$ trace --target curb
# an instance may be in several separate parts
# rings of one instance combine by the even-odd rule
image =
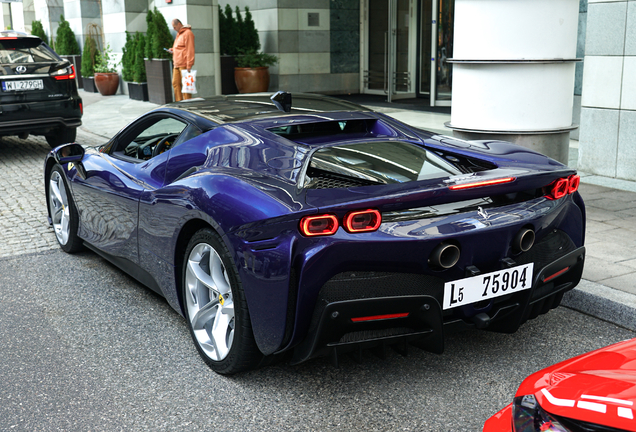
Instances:
[[[564,294],[561,305],[566,307],[600,319],[630,330],[636,331],[636,295],[628,293],[593,282],[582,279],[578,286],[574,289]]]

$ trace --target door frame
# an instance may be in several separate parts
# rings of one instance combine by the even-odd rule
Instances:
[[[369,67],[368,48],[369,40],[368,36],[369,30],[369,0],[360,0],[360,20],[361,24],[360,51],[360,92],[366,94],[383,94],[387,96],[387,101],[406,98],[415,98],[417,93],[417,48],[418,27],[417,0],[409,0],[409,6],[408,61],[409,87],[408,91],[396,91],[394,84],[385,82],[385,90],[371,90],[367,88],[365,81],[365,74]],[[389,30],[386,44],[388,53],[384,53],[387,57],[386,64],[386,76],[393,77],[394,73],[397,53],[395,48],[397,25],[397,0],[386,0],[389,6],[388,11]]]

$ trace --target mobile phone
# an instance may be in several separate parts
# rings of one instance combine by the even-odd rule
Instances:
[[[169,49],[167,48],[163,48],[164,51],[169,51]]]

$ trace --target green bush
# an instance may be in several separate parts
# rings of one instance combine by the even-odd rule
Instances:
[[[122,50],[122,57],[121,61],[122,67],[122,80],[129,82],[133,81],[133,70],[136,51],[135,44],[135,40],[133,36],[126,30],[126,42]]]
[[[237,67],[245,68],[268,67],[273,65],[278,62],[278,58],[273,55],[255,51],[256,50],[252,50],[238,56],[236,60]]]
[[[137,32],[135,35],[135,50],[133,66],[133,81],[139,83],[146,82],[147,80],[145,68],[144,57],[146,43],[146,39],[143,34]]]
[[[65,20],[63,15],[61,15],[59,26],[57,30],[56,36],[55,51],[60,55],[76,55],[80,54],[79,46],[76,39],[73,31],[70,27],[69,22]]]
[[[48,44],[48,38],[43,28],[42,22],[38,20],[34,20],[33,22],[32,20],[32,29],[31,34],[36,36],[38,37],[47,44]]]
[[[112,73],[116,72],[115,65],[111,63],[111,59],[112,51],[109,44],[107,44],[103,51],[97,54],[96,57],[94,72],[99,73]]]
[[[154,31],[152,41],[152,48],[153,58],[162,59],[160,58],[169,59],[173,56],[168,52],[163,49],[166,48],[171,48],[174,42],[168,26],[162,13],[158,11],[155,6],[153,17],[154,25]]]
[[[95,41],[92,37],[88,37],[85,42],[84,49],[82,54],[81,65],[81,73],[83,77],[93,77],[96,59],[98,52],[97,45]]]
[[[260,50],[261,46],[257,30],[256,30],[254,21],[248,7],[246,5],[245,10],[245,18],[243,22],[244,28],[243,26],[242,37],[243,45],[241,48],[247,52],[252,50],[256,51]]]
[[[155,31],[154,13],[149,9],[146,16],[147,29],[146,36],[146,42],[144,54],[146,58],[151,59],[153,58],[152,45],[154,37]]]
[[[258,52],[261,46],[255,25],[248,7],[245,7],[245,19],[242,16],[238,5],[233,13],[231,6],[226,5],[224,11],[219,10],[219,20],[220,40],[221,54],[226,55],[236,56],[243,52]]]

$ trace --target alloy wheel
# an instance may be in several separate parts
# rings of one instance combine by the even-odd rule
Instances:
[[[206,243],[199,243],[193,248],[188,257],[185,279],[185,293],[188,315],[196,341],[205,354],[212,360],[217,361],[223,360],[228,354],[233,343],[235,323],[234,303],[231,286],[226,269],[218,252],[210,245]]]

